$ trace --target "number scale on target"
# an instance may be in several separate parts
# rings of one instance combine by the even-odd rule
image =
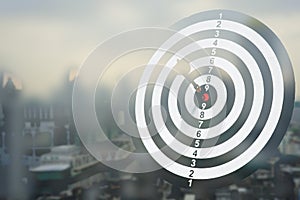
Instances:
[[[248,176],[255,171],[261,162],[266,162],[276,150],[286,131],[292,114],[295,92],[295,82],[291,63],[284,47],[278,38],[266,25],[254,18],[238,12],[225,10],[213,10],[196,14],[177,22],[167,30],[149,29],[129,31],[114,37],[99,47],[87,60],[77,78],[73,94],[74,116],[79,135],[84,145],[99,161],[116,170],[133,173],[158,172],[160,177],[180,186],[195,189],[208,185],[220,185],[230,183]],[[133,91],[117,92],[119,86],[115,86],[106,102],[75,98],[81,82],[89,70],[89,81],[94,79],[98,87],[109,71],[109,65],[114,59],[131,52],[150,48],[152,52],[138,76],[135,70],[126,74],[133,73],[136,78],[130,80],[138,79]],[[123,157],[128,156],[128,161],[135,164],[106,162],[100,159],[99,152],[120,150],[105,136],[105,128],[110,115],[120,129],[144,151],[133,151],[129,155],[121,151]],[[92,127],[100,133],[109,148],[89,142],[89,131],[83,131],[87,127]],[[120,114],[119,107],[124,116],[123,121],[133,118],[132,123],[122,123],[131,127],[126,133],[125,126],[116,122]],[[89,103],[98,103],[105,106],[100,110],[97,121],[93,120],[95,111]],[[129,41],[128,46],[116,49],[115,54],[103,58],[111,48],[115,48],[123,41]],[[88,66],[88,60],[99,60],[98,65]],[[79,124],[82,117],[92,119],[86,124]],[[90,87],[90,97],[95,97],[95,87]],[[100,71],[96,66],[108,66],[105,70]],[[111,100],[111,110],[107,111],[108,104]],[[128,108],[129,102],[134,102],[132,108]],[[137,35],[144,35],[139,40]],[[119,101],[118,107],[113,103]],[[125,72],[122,78],[126,80]]]
[[[273,32],[260,22],[253,18],[237,12],[218,10],[200,13],[182,20],[173,26],[178,32],[161,45],[161,49],[176,51],[173,56],[168,58],[165,66],[157,77],[158,84],[154,86],[152,97],[152,105],[159,105],[162,101],[162,85],[166,84],[169,89],[167,99],[168,114],[173,124],[176,128],[176,133],[172,133],[167,124],[165,128],[159,133],[161,139],[171,150],[180,155],[177,160],[173,160],[158,147],[148,131],[141,129],[139,133],[148,139],[143,139],[143,143],[155,161],[169,172],[180,177],[186,178],[186,186],[191,187],[195,181],[211,180],[226,177],[234,176],[235,173],[246,174],[254,170],[250,163],[260,155],[268,155],[268,151],[274,151],[282,138],[290,120],[294,98],[294,87],[291,63],[282,45]],[[145,91],[137,90],[135,112],[138,127],[144,127],[144,113]],[[159,49],[152,57],[148,64],[152,66],[160,62],[165,53]],[[156,125],[161,127],[162,111],[153,110],[153,118]],[[151,75],[151,69],[142,75],[140,84],[145,84]],[[191,38],[192,42],[179,46],[179,43],[186,38]],[[168,84],[169,76],[173,76],[173,81]],[[171,75],[175,70],[176,76]]]

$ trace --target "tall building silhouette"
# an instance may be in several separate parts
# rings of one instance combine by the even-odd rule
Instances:
[[[6,147],[8,152],[11,148],[13,137],[21,135],[23,128],[23,124],[22,111],[23,109],[21,99],[21,90],[16,87],[14,80],[18,80],[12,75],[1,71],[0,76],[0,102],[1,106],[0,119],[1,119],[0,128],[1,135],[5,133],[5,137],[1,137],[1,143],[3,147],[6,142]],[[6,141],[2,141],[4,139]]]

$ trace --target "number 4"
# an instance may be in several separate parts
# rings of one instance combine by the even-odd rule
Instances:
[[[215,40],[213,43],[214,46],[217,46],[218,44],[218,40]]]
[[[197,150],[195,150],[196,151],[192,154],[196,157],[197,155]]]

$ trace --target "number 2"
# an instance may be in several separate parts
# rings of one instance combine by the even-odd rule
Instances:
[[[190,176],[192,179],[194,172],[194,170],[190,170],[189,178]]]

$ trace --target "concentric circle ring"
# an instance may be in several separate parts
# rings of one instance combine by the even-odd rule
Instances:
[[[164,167],[169,171],[183,177],[190,178],[189,174],[192,169],[194,173],[193,179],[208,179],[220,177],[228,174],[237,170],[245,165],[249,162],[260,152],[270,139],[275,129],[280,116],[283,102],[284,90],[283,78],[281,68],[276,56],[269,44],[257,33],[253,30],[246,26],[236,22],[225,20],[224,19],[222,29],[232,31],[242,35],[252,41],[263,54],[269,66],[273,66],[270,69],[272,77],[277,80],[273,82],[273,90],[274,88],[273,99],[270,114],[271,118],[268,119],[261,133],[251,146],[239,156],[228,162],[221,165],[209,168],[194,168],[181,165],[175,162],[171,166]],[[196,32],[209,29],[214,29],[217,22],[217,20],[208,20],[210,21],[200,22],[183,29],[179,33],[187,36]],[[146,140],[142,140],[149,152],[156,151],[160,151],[152,140],[148,139]],[[144,91],[137,91],[137,98],[136,111],[143,107],[144,95]],[[157,157],[152,156],[162,167],[169,159],[161,151]],[[155,64],[162,55],[159,51],[153,57],[148,64]],[[164,43],[162,47],[172,46],[176,40],[172,37]],[[137,119],[144,117],[141,112],[136,112]],[[147,81],[147,77],[143,76],[140,83]],[[142,135],[146,135],[150,133],[144,131]],[[139,119],[137,123],[142,123]]]

